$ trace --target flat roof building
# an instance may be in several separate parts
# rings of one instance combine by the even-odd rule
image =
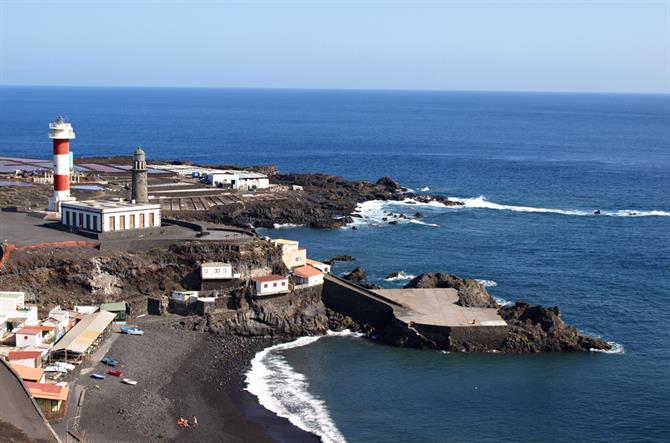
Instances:
[[[141,204],[128,201],[113,201],[90,200],[77,202],[65,202],[61,204],[61,224],[73,229],[89,231],[98,233],[153,228],[161,226],[161,212],[159,204]]]
[[[268,177],[263,174],[241,170],[223,170],[219,171],[214,171],[206,173],[206,182],[211,185],[215,186],[224,187],[236,190],[245,190],[266,189],[270,186]]]
[[[308,265],[303,266],[299,267],[293,269],[293,273],[295,280],[296,284],[301,285],[312,286],[316,286],[324,283],[324,273],[316,268]]]
[[[252,279],[254,285],[256,296],[263,296],[287,293],[290,289],[288,281],[288,278],[280,275],[269,275],[271,276],[256,277]]]
[[[306,265],[306,256],[307,252],[306,249],[299,247],[299,242],[294,240],[280,239],[271,239],[273,244],[281,248],[282,260],[288,269],[290,269]]]

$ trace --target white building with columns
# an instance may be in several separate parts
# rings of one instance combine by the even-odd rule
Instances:
[[[161,226],[161,212],[159,204],[140,204],[129,201],[106,201],[91,200],[75,202],[65,202],[61,204],[61,224],[74,229],[78,229],[100,233],[155,228]]]

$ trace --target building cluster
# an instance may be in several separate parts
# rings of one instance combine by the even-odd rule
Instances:
[[[314,260],[308,259],[306,249],[300,247],[298,241],[282,239],[275,239],[270,241],[280,249],[282,261],[290,271],[288,275],[278,275],[274,274],[256,275],[248,279],[254,295],[259,298],[286,294],[294,290],[322,285],[324,281],[324,274],[330,273],[331,269],[330,265]],[[171,311],[184,315],[194,314],[203,315],[217,308],[222,307],[223,299],[215,295],[214,290],[221,288],[227,281],[244,279],[243,274],[230,263],[218,262],[205,262],[200,264],[201,291],[173,291],[170,298]]]
[[[77,306],[71,311],[58,306],[50,310],[45,318],[39,319],[37,307],[26,303],[24,292],[6,292],[0,292],[0,357],[6,360],[23,381],[40,408],[47,418],[54,419],[62,417],[66,411],[69,387],[65,376],[89,356],[109,333],[113,322],[125,320],[127,309],[125,303],[104,304],[100,306]]]
[[[186,177],[190,177],[208,185],[226,189],[246,191],[252,191],[266,189],[271,187],[268,176],[261,173],[243,170],[231,169],[221,169],[201,167],[190,165],[155,165],[151,164],[152,169],[168,171]]]

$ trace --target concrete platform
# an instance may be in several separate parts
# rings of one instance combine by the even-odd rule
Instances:
[[[458,327],[507,326],[505,322],[495,308],[480,308],[464,307],[457,305],[458,299],[458,292],[452,288],[414,288],[410,289],[381,289],[372,291],[407,308],[394,308],[395,316],[400,320],[409,324],[411,322],[429,326]]]

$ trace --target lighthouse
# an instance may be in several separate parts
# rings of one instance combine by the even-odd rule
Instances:
[[[70,123],[65,121],[64,117],[60,116],[57,119],[49,124],[50,131],[49,138],[53,140],[54,178],[53,177],[54,191],[53,195],[49,200],[49,211],[60,212],[60,206],[62,202],[72,201],[76,199],[70,195],[70,151],[69,144],[70,140],[75,138],[75,133]]]
[[[133,160],[132,177],[131,200],[137,203],[148,203],[147,167],[145,152],[138,146],[134,152]]]

